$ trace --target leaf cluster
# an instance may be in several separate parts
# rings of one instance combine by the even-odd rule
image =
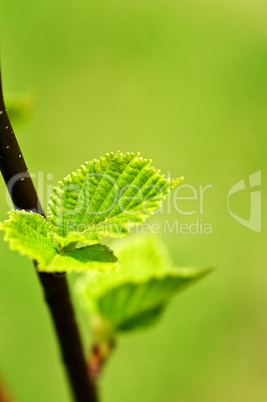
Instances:
[[[120,239],[128,234],[131,228],[141,224],[156,211],[169,192],[179,184],[182,179],[172,180],[168,179],[158,170],[151,167],[151,160],[144,159],[137,153],[126,153],[114,152],[106,155],[98,160],[87,162],[60,182],[54,187],[48,207],[47,218],[33,212],[14,210],[9,212],[9,220],[0,224],[0,229],[5,232],[5,240],[9,242],[11,249],[16,250],[36,261],[39,271],[56,273],[69,272],[88,273],[79,279],[78,292],[83,306],[92,318],[92,325],[95,335],[100,333],[100,338],[113,338],[114,334],[148,326],[156,322],[170,300],[174,295],[206,274],[207,270],[200,271],[192,268],[178,268],[173,266],[162,243],[153,237],[133,236],[114,245],[116,253],[100,242],[103,237],[108,237]]]
[[[151,160],[144,159],[137,153],[126,153],[114,152],[106,155],[98,160],[87,162],[60,182],[54,187],[48,207],[47,218],[32,212],[14,210],[9,213],[9,219],[0,225],[0,229],[5,231],[5,239],[13,250],[18,250],[21,254],[26,255],[37,262],[38,270],[46,272],[82,272],[92,269],[97,269],[106,271],[117,265],[117,259],[112,251],[106,246],[98,242],[104,237],[120,238],[125,236],[131,228],[142,223],[149,216],[156,211],[170,190],[176,186],[180,180],[172,181],[164,177],[159,171],[151,167]],[[78,242],[82,242],[86,245],[76,249]]]

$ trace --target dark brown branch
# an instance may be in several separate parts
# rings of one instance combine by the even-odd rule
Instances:
[[[93,382],[88,374],[87,364],[84,355],[81,341],[69,292],[67,281],[65,275],[58,276],[51,274],[38,273],[45,297],[49,307],[56,331],[61,350],[62,355],[67,371],[74,397],[76,402],[97,402]],[[15,208],[29,210],[45,215],[40,204],[32,181],[29,175],[28,170],[5,109],[1,79],[1,69],[0,72],[0,168],[14,204]]]

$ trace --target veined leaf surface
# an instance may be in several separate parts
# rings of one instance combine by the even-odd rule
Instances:
[[[5,231],[5,240],[9,241],[11,249],[19,251],[22,255],[26,255],[37,261],[37,268],[39,271],[56,273],[67,272],[81,272],[90,271],[98,269],[104,272],[115,269],[118,264],[117,259],[112,251],[105,245],[98,244],[67,251],[59,247],[59,246],[53,235],[51,228],[43,216],[36,213],[16,210],[9,212],[10,219],[0,224],[0,229]]]
[[[140,157],[138,153],[132,153],[122,154],[117,152],[108,154],[102,158],[85,163],[80,169],[68,176],[54,188],[48,210],[48,220],[57,236],[60,243],[64,246],[72,242],[79,241],[89,243],[97,243],[102,236],[121,237],[126,235],[132,226],[140,224],[150,215],[155,212],[170,190],[180,183],[180,179],[172,181],[164,177],[159,171],[151,167],[151,160],[146,160]]]
[[[17,250],[23,255],[27,255],[38,262],[38,266],[40,270],[49,264],[58,252],[58,246],[56,241],[53,236],[51,229],[44,217],[36,213],[23,211],[14,210],[9,212],[9,220],[6,221],[0,224],[0,229],[6,232],[4,239],[10,243],[10,249]]]

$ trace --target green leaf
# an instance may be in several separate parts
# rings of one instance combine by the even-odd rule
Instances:
[[[101,313],[101,315],[112,322],[114,328],[118,331],[126,331],[148,326],[155,323],[157,318],[159,318],[166,305],[174,294],[178,293],[201,276],[200,271],[193,271],[186,273],[176,269],[171,273],[167,273],[160,278],[151,278],[143,282],[128,282],[121,284],[114,288],[107,291],[99,297],[96,301],[97,310]]]
[[[26,255],[38,262],[38,267],[40,270],[49,264],[56,254],[57,254],[58,250],[57,244],[53,237],[50,227],[44,217],[36,213],[30,212],[14,210],[9,212],[9,220],[2,223],[0,223],[0,229],[6,232],[5,235],[4,240],[9,241],[11,249],[19,251],[22,255]]]
[[[72,242],[79,241],[91,244],[97,243],[103,235],[117,238],[125,236],[132,226],[139,225],[150,215],[155,212],[170,190],[180,183],[180,179],[173,181],[167,179],[151,166],[151,161],[141,158],[138,153],[132,153],[122,154],[118,152],[107,154],[99,160],[88,161],[79,169],[67,177],[54,188],[48,209],[48,219],[56,234],[59,242],[64,246]]]
[[[100,270],[106,272],[112,269],[118,265],[117,258],[111,250],[107,246],[99,244],[95,244],[97,245],[93,245],[79,248],[75,250],[67,251],[61,253],[55,256],[51,262],[43,271],[50,272],[80,272],[91,271],[95,269]]]
[[[149,310],[144,310],[143,312],[139,313],[136,315],[132,314],[131,316],[130,314],[127,320],[126,315],[124,320],[118,323],[117,327],[117,331],[124,332],[136,330],[141,329],[148,327],[150,327],[156,324],[162,315],[165,309],[166,306],[167,305],[163,304]]]
[[[100,273],[80,279],[77,289],[82,298],[84,308],[92,315],[100,317],[104,323],[108,322],[115,332],[122,332],[152,325],[156,322],[173,296],[206,275],[211,269],[201,270],[194,268],[172,268],[164,246],[157,238],[150,236],[139,236],[125,241],[117,248],[116,252],[121,263],[120,270],[114,271],[106,276]]]
[[[10,243],[10,248],[14,250],[18,250],[21,254],[26,255],[37,261],[37,267],[39,271],[57,273],[66,272],[83,272],[87,271],[98,270],[106,272],[112,269],[118,265],[117,258],[111,250],[106,245],[97,244],[68,251],[59,249],[50,227],[44,217],[36,213],[23,211],[15,211],[8,212],[10,219],[0,224],[0,229],[6,232],[4,239]]]

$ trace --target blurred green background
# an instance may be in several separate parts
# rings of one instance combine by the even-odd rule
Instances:
[[[189,223],[199,218],[212,225],[213,234],[164,234],[176,265],[218,266],[216,272],[175,299],[160,324],[153,330],[137,333],[122,339],[101,380],[102,402],[136,401],[171,402],[263,402],[267,400],[266,243],[266,209],[262,210],[262,231],[257,233],[237,223],[227,211],[227,193],[236,182],[256,171],[262,170],[262,204],[266,204],[267,57],[267,3],[263,0],[228,0],[217,2],[206,0],[175,1],[171,0],[117,0],[67,1],[0,0],[1,60],[5,93],[33,93],[37,100],[34,115],[24,124],[13,124],[31,172],[44,171],[45,198],[50,187],[85,161],[119,149],[123,151],[140,151],[143,157],[153,158],[153,165],[175,176],[185,175],[185,183],[196,186],[213,185],[205,194],[204,213],[200,215],[197,201],[183,201],[181,208],[188,211],[196,210],[195,215],[157,215],[154,220],[162,223],[166,219]],[[55,337],[32,264],[27,258],[9,251],[7,243],[0,243],[0,370],[20,402],[67,402],[71,400],[60,361]],[[249,218],[249,189],[233,196],[230,206],[236,214]],[[5,188],[1,179],[0,220],[5,219],[9,207],[5,199]],[[43,189],[39,172],[39,191]]]

